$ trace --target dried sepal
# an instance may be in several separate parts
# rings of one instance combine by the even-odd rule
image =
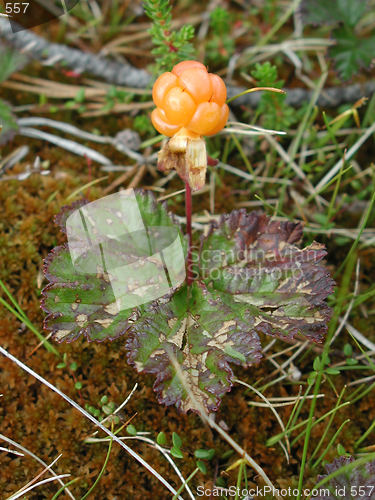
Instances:
[[[207,166],[208,160],[211,166],[215,160],[208,159],[207,155],[205,142],[202,136],[184,128],[183,128],[169,140],[158,154],[158,169],[162,171],[175,169],[180,177],[184,182],[188,182],[193,191],[200,189],[204,186],[205,182]]]
[[[205,182],[207,166],[207,157],[205,141],[201,138],[196,140],[190,139],[187,141],[186,156],[187,167],[188,177],[188,181],[190,186],[193,191],[200,189],[204,186]]]

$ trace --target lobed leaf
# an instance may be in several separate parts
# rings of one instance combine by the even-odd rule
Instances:
[[[43,291],[42,308],[49,313],[45,321],[46,328],[52,331],[56,340],[70,342],[84,334],[89,341],[111,339],[127,333],[126,347],[128,360],[138,371],[156,375],[154,389],[160,402],[169,405],[175,404],[181,411],[198,410],[200,405],[209,411],[218,409],[222,395],[231,390],[234,375],[229,363],[247,367],[259,362],[261,347],[258,333],[290,338],[299,332],[318,343],[326,331],[330,311],[324,301],[334,284],[325,268],[319,264],[325,253],[323,246],[315,243],[301,250],[295,245],[302,237],[302,226],[298,223],[273,221],[265,215],[241,210],[222,217],[218,224],[213,223],[207,235],[202,237],[194,268],[195,280],[189,287],[181,280],[173,280],[173,273],[169,273],[168,285],[161,278],[173,258],[155,260],[154,256],[165,252],[173,230],[182,239],[179,227],[167,212],[166,205],[158,204],[151,193],[135,191],[136,204],[127,212],[109,200],[107,205],[97,207],[94,202],[87,206],[84,200],[63,208],[56,221],[67,228],[69,243],[54,249],[45,261],[45,273],[50,283]],[[132,264],[136,279],[116,273],[116,266],[120,268]],[[147,274],[144,262],[151,255],[155,264]],[[146,229],[134,230],[134,222],[139,216]],[[131,229],[123,236],[117,236],[124,224]],[[183,240],[183,257],[181,266],[185,266],[186,245]],[[180,369],[176,370],[173,359],[177,360]],[[150,289],[157,294],[148,295]]]
[[[368,4],[368,0],[337,0],[333,1],[319,0],[302,0],[300,7],[300,11],[302,14],[303,21],[307,24],[311,24],[315,25],[320,24],[332,24],[343,23],[349,26],[354,27],[358,22],[365,12]]]
[[[45,260],[44,273],[50,283],[43,291],[42,309],[49,314],[45,319],[45,328],[51,330],[56,340],[71,342],[84,333],[88,341],[112,340],[126,333],[134,321],[143,313],[143,302],[165,295],[171,294],[177,288],[178,276],[173,275],[160,255],[170,244],[173,238],[183,241],[179,227],[167,211],[165,204],[157,204],[153,194],[138,191],[128,212],[123,210],[111,200],[105,205],[86,207],[87,201],[83,200],[62,208],[61,212],[56,218],[57,223],[63,225],[68,223],[69,243],[54,249]],[[137,216],[143,228],[135,231],[134,226]],[[162,278],[169,269],[168,280]],[[131,276],[127,270],[130,266]],[[182,266],[184,266],[182,251]]]
[[[207,236],[201,238],[199,263],[203,279],[206,285],[224,293],[224,300],[243,320],[251,321],[256,332],[275,336],[292,338],[295,334],[300,333],[316,342],[320,342],[326,330],[330,311],[324,300],[332,291],[334,283],[331,279],[327,270],[318,264],[326,254],[323,244],[314,243],[302,251],[292,244],[302,237],[302,227],[300,223],[272,221],[269,217],[254,212],[247,214],[245,210],[233,211],[229,216],[222,216],[218,224],[213,223]]]
[[[158,394],[159,402],[168,405],[174,404],[185,413],[190,409],[199,411],[189,393],[193,394],[196,400],[208,410],[216,410],[220,403],[220,397],[231,389],[234,375],[228,363],[241,364],[246,367],[259,362],[261,346],[257,333],[252,329],[251,321],[237,317],[236,311],[226,304],[221,293],[208,289],[202,281],[196,281],[189,289],[185,286],[175,293],[167,304],[152,303],[145,314],[131,327],[126,345],[129,363],[135,365],[138,372],[151,373],[157,375],[154,389]],[[187,392],[171,362],[171,355],[177,359],[189,391]]]
[[[300,9],[303,19],[306,24],[323,24],[336,25],[332,32],[332,37],[337,43],[329,49],[329,56],[333,59],[335,67],[343,80],[347,80],[358,73],[361,68],[370,68],[373,58],[375,39],[373,35],[366,38],[359,36],[355,29],[356,26],[365,13],[369,4],[368,0],[337,0],[334,2],[328,2],[325,0],[303,0],[300,5]]]
[[[375,36],[373,35],[368,38],[359,38],[353,29],[348,29],[344,26],[334,30],[332,35],[336,40],[337,44],[329,49],[329,54],[334,60],[336,69],[338,70],[342,79],[347,80],[358,73],[361,68],[369,68],[374,57]]]

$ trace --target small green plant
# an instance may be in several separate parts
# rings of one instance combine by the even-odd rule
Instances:
[[[149,137],[154,137],[156,134],[155,128],[153,126],[151,122],[150,117],[144,114],[140,114],[134,118],[133,125],[133,129],[139,133],[140,134],[146,135]]]
[[[205,463],[201,460],[212,460],[216,452],[212,449],[210,450],[196,450],[194,454],[197,459],[196,466],[204,475],[207,471]],[[181,449],[182,441],[179,435],[175,432],[172,433],[172,442],[173,446],[169,448],[171,454],[174,458],[181,459],[185,457]],[[156,442],[161,446],[167,446],[167,439],[164,432],[160,432],[157,437]]]
[[[65,103],[65,107],[68,109],[76,108],[77,106],[77,110],[80,114],[86,110],[86,106],[83,104],[85,100],[85,88],[83,87],[78,90],[78,91],[76,95],[73,100],[69,100]]]
[[[346,364],[350,366],[353,366],[358,364],[358,360],[356,358],[352,357],[353,353],[353,349],[351,345],[347,343],[345,345],[343,350],[346,357]]]
[[[362,35],[358,27],[367,14],[367,9],[370,3],[366,0],[338,0],[334,1],[318,0],[303,0],[301,4],[301,9],[305,23],[314,25],[321,24],[327,24],[333,27],[332,29],[331,36],[336,42],[334,46],[329,49],[329,56],[333,59],[334,65],[343,80],[347,80],[358,73],[361,68],[369,68],[374,58],[375,34],[371,32],[367,35]],[[368,15],[371,15],[369,8]]]
[[[267,92],[262,95],[255,114],[262,117],[262,123],[265,128],[279,130],[287,129],[298,120],[298,114],[295,109],[289,106],[285,103],[286,95],[279,93],[269,93]],[[284,80],[278,80],[278,73],[276,67],[268,61],[262,64],[257,63],[251,74],[259,87],[271,87],[281,89],[284,84]]]
[[[309,374],[308,379],[307,381],[309,385],[313,385],[314,384],[319,371],[320,371],[321,367],[322,360],[318,357],[316,357],[313,364],[314,371],[313,371]],[[329,357],[327,356],[325,360],[324,366],[322,372],[323,373],[327,376],[332,375],[339,375],[340,371],[334,368],[329,367],[330,361]]]
[[[65,352],[63,356],[63,361],[57,364],[56,367],[58,369],[62,369],[60,370],[67,368],[70,373],[72,376],[75,382],[74,387],[78,390],[82,389],[83,385],[82,382],[76,380],[74,373],[78,368],[78,366],[76,362],[71,362],[73,363],[68,364],[67,358],[67,354]]]
[[[206,55],[208,62],[211,62],[216,65],[221,64],[223,65],[227,63],[229,58],[233,55],[235,48],[235,42],[230,33],[232,23],[228,11],[220,7],[216,7],[210,15],[210,29],[212,34],[208,39],[206,45]]]
[[[1,83],[8,79],[11,74],[21,69],[27,61],[26,56],[18,52],[12,50],[5,46],[1,46],[0,49],[0,83]],[[13,139],[18,130],[17,119],[13,112],[12,107],[9,103],[1,99],[0,100],[0,146]]]
[[[105,394],[101,399],[98,404],[99,408],[92,405],[86,404],[85,409],[101,422],[105,425],[116,424],[120,424],[120,417],[117,415],[113,415],[116,410],[116,405],[114,402],[108,401],[108,398]],[[138,434],[133,425],[128,425],[126,429],[129,435],[133,435]]]
[[[112,86],[108,91],[107,95],[106,96],[106,103],[103,109],[105,110],[109,110],[113,108],[114,107],[116,103],[131,103],[134,98],[134,94],[118,89],[114,86]]]
[[[171,9],[169,0],[147,0],[144,4],[145,14],[152,20],[153,24],[149,31],[152,36],[152,42],[157,47],[151,51],[156,56],[154,68],[154,73],[157,74],[164,69],[169,70],[176,64],[181,61],[191,59],[194,54],[195,50],[193,46],[190,42],[194,35],[194,27],[190,25],[185,25],[177,32],[171,30],[172,20]]]

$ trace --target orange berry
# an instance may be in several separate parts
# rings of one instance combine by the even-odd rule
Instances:
[[[167,94],[164,99],[162,107],[164,109],[166,116],[169,121],[175,125],[183,126],[190,121],[194,114],[196,108],[196,104],[193,99],[188,92],[184,92],[181,87],[177,86],[172,88]]]
[[[178,81],[179,86],[188,92],[193,97],[194,101],[198,104],[204,102],[209,101],[213,93],[213,86],[210,78],[206,70],[207,69],[191,68],[183,71],[180,75]]]
[[[166,95],[169,91],[173,87],[178,85],[178,77],[170,72],[166,72],[161,75],[156,81],[153,87],[152,96],[154,102],[158,107],[162,107],[163,101]]]
[[[159,132],[170,137],[184,130],[196,135],[212,135],[220,131],[226,124],[229,114],[229,109],[225,102],[227,97],[226,85],[219,76],[209,73],[202,63],[195,61],[183,61],[175,66],[171,72],[166,72],[156,80],[153,90],[153,99],[157,107],[152,113],[152,123]]]
[[[183,61],[175,66],[172,70],[172,73],[177,76],[180,76],[181,73],[187,69],[195,68],[204,69],[207,73],[207,70],[205,66],[201,63],[197,61]]]
[[[221,108],[221,113],[219,121],[215,127],[204,135],[209,136],[210,136],[215,134],[222,130],[226,124],[228,120],[229,114],[229,108],[227,104],[224,104]]]
[[[153,125],[157,131],[161,134],[171,137],[181,129],[181,126],[173,125],[166,121],[161,118],[163,112],[159,107],[153,110],[151,116],[151,120]]]
[[[174,124],[170,122],[166,116],[165,111],[161,108],[157,107],[156,110],[161,120],[165,122],[170,125],[174,125]]]
[[[217,126],[221,117],[221,108],[217,103],[213,102],[203,102],[198,104],[194,115],[191,120],[187,123],[186,128],[204,136]]]
[[[219,106],[223,106],[227,98],[227,93],[226,86],[223,80],[217,75],[211,73],[208,75],[211,81],[213,89],[213,93],[209,100],[212,102],[216,102]]]

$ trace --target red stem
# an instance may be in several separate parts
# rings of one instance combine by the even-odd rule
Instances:
[[[186,229],[188,237],[188,246],[187,269],[187,286],[191,285],[193,282],[192,257],[192,229],[191,225],[192,213],[192,200],[191,189],[188,181],[185,181],[185,189],[186,187],[185,196],[186,220]]]

